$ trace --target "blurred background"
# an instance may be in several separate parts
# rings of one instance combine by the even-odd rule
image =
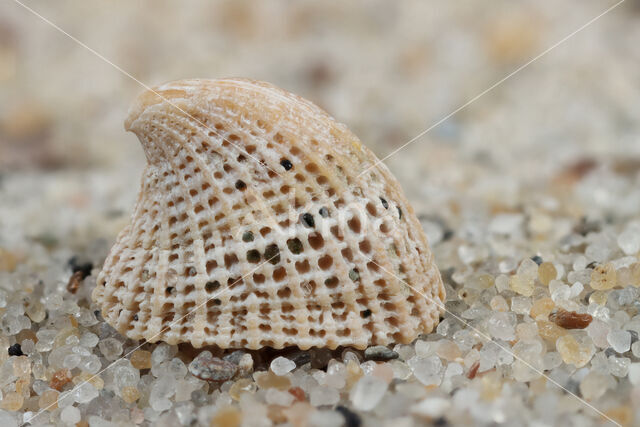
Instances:
[[[122,127],[130,104],[143,88],[175,79],[245,77],[267,81],[313,101],[349,127],[372,150],[385,162],[400,182],[424,227],[447,290],[447,311],[463,317],[535,365],[541,364],[557,382],[627,426],[640,419],[639,325],[640,184],[640,0],[489,1],[471,0],[287,0],[170,1],[166,0],[4,0],[0,4],[0,366],[0,420],[9,419],[1,409],[29,411],[50,406],[44,381],[32,382],[40,397],[23,387],[33,378],[51,378],[72,335],[89,329],[95,307],[88,299],[105,256],[132,212],[145,160],[139,142]],[[604,420],[517,363],[511,364],[497,345],[485,345],[448,316],[428,339],[444,343],[448,362],[464,357],[464,376],[446,368],[457,380],[437,389],[429,385],[430,396],[441,396],[420,408],[446,413],[446,418],[434,418],[433,425],[481,424],[538,425],[591,425]],[[99,398],[73,393],[84,414],[119,420],[139,419],[154,423],[160,414],[146,407],[151,383],[147,373],[139,383],[144,396],[133,411],[111,392],[110,375]],[[363,420],[370,425],[413,425],[411,419],[400,421],[427,387],[391,391]],[[551,319],[549,305],[593,314],[592,329],[561,336],[550,321],[533,327],[531,319]],[[104,337],[114,333],[103,321],[91,326],[102,342],[89,345],[91,359],[106,354]],[[414,386],[443,367],[437,356],[438,369],[416,364]],[[210,418],[210,409],[181,406],[180,413],[198,412],[199,420]],[[18,341],[34,363],[14,362]],[[165,425],[178,425],[176,410],[162,415]],[[50,328],[62,328],[49,355],[54,339]],[[263,404],[252,416],[266,418]],[[57,423],[58,409],[44,415]]]
[[[560,2],[520,1],[320,1],[99,1],[24,1],[29,7],[145,84],[152,85],[179,78],[240,76],[269,81],[313,101],[350,127],[381,159],[613,5],[601,0],[576,0]],[[562,211],[569,216],[587,215],[591,204],[615,216],[631,215],[640,203],[640,119],[640,80],[637,75],[640,56],[640,2],[628,0],[445,121],[386,161],[402,184],[434,241],[471,215],[532,209]],[[122,129],[129,104],[142,89],[141,85],[15,2],[0,3],[0,246],[18,245],[26,237],[52,245],[65,238],[103,237],[110,240],[126,222],[135,197],[145,158],[135,137]]]

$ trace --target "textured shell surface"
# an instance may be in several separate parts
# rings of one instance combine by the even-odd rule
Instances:
[[[440,318],[445,290],[421,226],[395,178],[349,130],[312,103],[267,83],[240,79],[194,79],[167,83],[141,94],[130,109],[124,127],[138,135],[147,159],[138,199],[129,224],[121,231],[101,270],[93,296],[107,322],[128,338],[226,348],[351,347],[412,342],[419,334],[431,332]]]

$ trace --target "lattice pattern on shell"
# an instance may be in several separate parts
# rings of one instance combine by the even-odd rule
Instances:
[[[301,348],[351,346],[364,349],[367,345],[411,342],[420,333],[429,333],[438,322],[445,291],[422,229],[396,180],[382,163],[360,178],[359,174],[377,161],[375,156],[346,128],[310,102],[266,83],[239,79],[189,80],[172,82],[143,93],[133,105],[124,126],[139,137],[148,161],[142,180],[142,187],[129,225],[119,235],[101,271],[93,297],[107,322],[129,338],[172,343],[189,342],[196,347],[215,344],[223,348],[249,348],[297,346]]]

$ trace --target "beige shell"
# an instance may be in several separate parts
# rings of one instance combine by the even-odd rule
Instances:
[[[101,271],[93,296],[107,322],[129,338],[172,343],[188,342],[195,346],[214,345],[224,348],[249,348],[297,346],[301,348],[349,346],[364,348],[369,345],[412,342],[419,334],[431,332],[438,321],[445,292],[423,231],[397,181],[382,163],[361,176],[359,175],[378,160],[348,129],[308,101],[266,83],[241,79],[186,80],[167,83],[142,94],[131,107],[125,126],[140,138],[148,163],[142,178],[142,187],[129,225],[120,233]]]

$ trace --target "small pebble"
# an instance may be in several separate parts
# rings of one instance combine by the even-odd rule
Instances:
[[[367,348],[364,353],[364,356],[366,360],[382,361],[386,361],[399,358],[398,353],[392,350],[385,346],[373,346]]]
[[[295,362],[281,356],[276,358],[271,362],[270,367],[271,371],[275,374],[279,376],[284,375],[293,370],[296,366]]]
[[[616,286],[616,271],[614,267],[611,263],[597,265],[592,272],[590,286],[595,290],[606,290],[611,289]]]
[[[567,334],[568,331],[552,322],[543,320],[538,320],[536,323],[538,327],[539,335],[544,339],[552,343],[556,343],[557,339]]]
[[[75,294],[81,286],[84,276],[83,272],[79,271],[73,273],[70,277],[66,287],[67,291],[71,293],[71,294]]]
[[[14,392],[8,392],[3,398],[0,402],[0,408],[10,411],[19,411],[22,407],[24,402],[24,398],[21,394]]]
[[[50,383],[50,387],[55,390],[61,391],[64,386],[65,385],[70,382],[72,378],[69,369],[62,369],[55,372],[52,377]]]
[[[624,353],[630,350],[631,344],[631,335],[629,331],[623,330],[611,330],[607,336],[607,341],[616,352],[620,353]]]
[[[565,329],[583,329],[587,327],[592,322],[593,318],[591,315],[585,313],[583,314],[576,313],[575,311],[568,311],[561,308],[555,312],[551,313],[548,317],[549,320],[555,323],[559,326]]]
[[[290,379],[285,376],[279,376],[270,371],[265,372],[254,372],[253,376],[256,383],[261,389],[276,388],[282,390],[287,390],[291,387],[291,383]]]
[[[515,337],[515,328],[517,320],[515,313],[505,312],[494,312],[488,320],[488,332],[495,338],[507,341],[513,340]]]
[[[439,385],[442,379],[443,366],[439,357],[434,355],[434,356],[425,357],[421,356],[416,356],[410,359],[407,363],[411,369],[415,378],[419,380],[423,384],[428,386],[431,385]]]
[[[356,385],[352,389],[350,393],[350,398],[355,409],[363,411],[368,411],[374,408],[380,401],[387,390],[388,384],[382,379],[368,375],[361,378]]]
[[[17,377],[28,377],[31,373],[31,363],[29,359],[25,356],[17,357],[13,360],[13,374]]]
[[[189,364],[188,369],[191,374],[200,379],[207,381],[214,381],[221,382],[226,381],[232,378],[238,370],[238,366],[232,363],[213,356],[210,351],[203,351]]]
[[[233,400],[239,401],[242,394],[247,393],[255,393],[257,386],[253,381],[247,378],[243,378],[238,380],[231,386],[229,390],[229,394]]]
[[[118,340],[114,338],[108,338],[99,342],[98,346],[101,352],[106,359],[110,361],[116,360],[122,353],[123,350],[122,343]]]
[[[620,357],[610,356],[608,359],[608,364],[609,372],[616,377],[623,378],[627,376],[630,363],[631,363],[631,359],[624,357]]]
[[[74,425],[79,422],[80,422],[81,418],[81,414],[79,409],[73,406],[67,406],[61,411],[60,416],[61,421],[69,425]]]
[[[68,265],[70,266],[73,273],[81,273],[81,279],[83,279],[90,275],[93,268],[93,264],[87,261],[81,262],[78,256],[74,256],[68,261]]]
[[[304,351],[300,350],[290,354],[288,354],[288,358],[293,361],[294,361],[297,367],[300,367],[310,362],[311,361],[311,357],[312,355],[310,351]]]
[[[74,388],[72,392],[75,401],[81,404],[90,403],[93,399],[98,398],[99,392],[92,384],[88,382],[84,382]]]
[[[9,356],[22,356],[23,354],[21,347],[22,346],[18,343],[17,343],[8,347],[8,352]]]
[[[132,386],[124,386],[121,391],[121,395],[123,400],[128,403],[132,403],[136,401],[140,398],[140,393],[138,389],[136,387]]]
[[[530,311],[530,315],[533,319],[538,320],[546,320],[555,307],[554,301],[551,298],[546,297],[536,300],[532,305]]]
[[[58,399],[60,394],[54,390],[47,390],[43,392],[38,401],[39,408],[42,410],[55,410],[58,406]]]
[[[149,351],[141,350],[136,350],[131,354],[130,361],[133,367],[139,370],[148,369],[152,368],[151,358],[151,354]]]
[[[489,304],[492,310],[493,311],[497,311],[504,312],[509,310],[509,306],[505,298],[500,295],[495,295],[491,300]]]
[[[245,354],[248,354],[243,350],[235,350],[230,353],[226,354],[221,358],[224,360],[233,363],[237,365],[241,362],[240,361]]]
[[[480,366],[480,362],[479,361],[475,361],[467,373],[467,378],[471,380],[475,378],[477,374],[478,370]]]
[[[542,262],[538,268],[538,278],[544,286],[548,286],[551,280],[555,280],[557,277],[557,271],[553,263],[549,262]]]
[[[595,351],[595,349],[591,341],[583,336],[575,336],[570,334],[566,334],[557,339],[556,347],[562,358],[565,363],[574,365],[578,368],[585,366],[591,359]]]
[[[529,297],[533,294],[534,286],[534,280],[528,277],[516,274],[511,276],[509,280],[509,285],[512,290],[517,293],[525,296]]]
[[[254,363],[253,358],[250,353],[246,353],[244,354],[243,354],[238,363],[238,375],[246,375],[250,373],[253,369],[254,367]]]

